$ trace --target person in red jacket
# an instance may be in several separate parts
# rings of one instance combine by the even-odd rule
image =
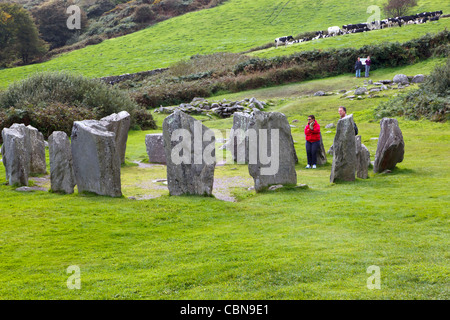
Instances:
[[[309,115],[308,118],[308,123],[305,128],[306,147],[307,157],[308,163],[306,167],[307,169],[311,168],[315,169],[317,160],[317,152],[320,146],[320,126],[315,119],[315,115]]]

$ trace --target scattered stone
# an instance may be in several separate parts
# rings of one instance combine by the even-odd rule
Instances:
[[[390,80],[381,80],[377,82],[380,82],[378,83],[385,84],[390,84],[394,81]]]
[[[71,144],[74,172],[76,183],[78,187],[78,192],[81,193],[85,191],[107,196],[116,197],[122,196],[121,189],[121,179],[120,175],[121,161],[116,145],[116,138],[114,133],[110,131],[103,125],[101,121],[91,120],[85,120],[83,121],[75,121],[72,129],[71,140]]]
[[[333,123],[329,123],[331,124],[328,124],[324,127],[327,129],[334,128],[335,126],[335,124]]]
[[[356,89],[355,89],[354,93],[356,96],[360,95],[365,94],[366,91],[367,93],[367,88],[365,87],[360,87]]]
[[[407,76],[403,74],[398,74],[394,76],[393,81],[394,83],[401,84],[408,84],[409,82],[409,80]]]
[[[255,135],[253,144],[251,139],[249,155],[249,174],[253,177],[256,191],[260,191],[272,185],[297,185],[297,175],[295,169],[295,164],[297,159],[288,120],[285,115],[279,112],[255,112],[249,123],[249,128]],[[261,142],[266,140],[266,146]]]
[[[167,180],[170,195],[177,196],[187,194],[212,196],[214,178],[214,171],[216,163],[215,150],[215,137],[214,132],[205,126],[199,121],[179,110],[177,110],[172,114],[163,120],[163,135],[167,166]]]
[[[146,150],[149,158],[149,162],[152,163],[166,164],[166,155],[164,145],[163,133],[157,133],[155,134],[147,134],[145,137]]]
[[[76,184],[73,169],[73,164],[71,147],[69,139],[66,133],[61,131],[54,131],[48,140],[49,144],[50,172],[51,190],[55,192],[63,192],[67,194],[71,194],[74,193],[74,188]]]
[[[291,123],[297,123],[300,121],[298,119],[294,119],[294,121],[293,119]]]
[[[341,118],[338,122],[333,145],[333,160],[330,178],[331,183],[341,180],[346,181],[355,181],[356,161],[356,150],[355,133],[353,117],[352,114]]]
[[[380,122],[380,134],[377,146],[377,149],[375,157],[374,168],[374,173],[382,172],[387,169],[391,170],[395,168],[396,164],[403,161],[404,155],[404,142],[401,130],[400,130],[397,119],[387,118],[383,118]]]
[[[272,191],[276,190],[280,188],[283,188],[283,185],[273,185],[269,187],[268,190]]]
[[[117,114],[115,113],[101,119],[100,121],[105,122],[104,125],[108,131],[115,133],[115,137],[116,147],[122,164],[125,163],[126,144],[128,137],[128,133],[130,126],[131,117],[129,113],[125,111],[122,111]]]
[[[14,190],[20,192],[24,192],[41,191],[48,191],[44,188],[40,187],[32,187],[25,186],[17,188]]]
[[[318,91],[314,93],[314,96],[324,96],[327,94],[323,91]]]

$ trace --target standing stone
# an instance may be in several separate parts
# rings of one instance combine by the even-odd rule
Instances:
[[[285,115],[278,112],[267,112],[255,111],[249,125],[249,173],[253,177],[256,191],[261,191],[273,185],[297,185],[297,177],[295,169],[295,165],[297,157],[295,151],[289,123]]]
[[[396,164],[403,161],[404,155],[404,142],[401,130],[400,130],[397,119],[387,118],[383,118],[380,122],[380,133],[378,141],[374,164],[374,173],[381,172],[387,170],[391,170],[395,168]]]
[[[199,121],[179,110],[177,110],[163,120],[163,135],[167,166],[167,180],[170,195],[176,196],[187,194],[208,196],[212,194],[214,179],[214,171],[216,163],[215,150],[215,137],[214,132],[205,126]]]
[[[345,181],[355,181],[356,161],[356,147],[353,114],[341,118],[338,122],[333,145],[333,160],[330,178],[330,182],[335,182],[340,180]]]
[[[368,168],[370,164],[370,153],[369,151],[365,145],[361,143],[361,136],[357,136],[355,137],[356,145],[356,155],[357,159],[356,166],[356,173],[357,177],[363,179],[367,179],[368,177]]]
[[[155,134],[147,134],[145,137],[146,150],[149,158],[149,162],[151,163],[155,163],[166,164],[166,156],[165,152],[163,134],[161,133],[157,133]]]
[[[100,121],[92,120],[86,120],[82,121],[75,121],[72,129],[71,142],[71,146],[75,178],[79,193],[86,191],[106,196],[117,197],[121,197],[121,182],[120,175],[121,163],[115,142],[116,138],[114,133],[109,131]]]
[[[30,150],[30,173],[35,174],[47,174],[46,164],[45,147],[45,142],[43,134],[41,133],[35,128],[29,125],[27,127],[30,138],[31,149]]]
[[[249,162],[249,140],[247,132],[252,115],[245,113],[241,112],[237,112],[233,114],[233,126],[230,132],[230,136],[228,144],[227,149],[229,149],[233,157],[233,161],[237,162],[241,164]]]
[[[115,133],[115,137],[116,147],[118,151],[122,165],[125,161],[126,145],[128,137],[128,133],[130,126],[131,117],[129,113],[125,111],[122,111],[117,114],[115,113],[101,119],[100,121],[105,122],[104,124],[108,131]]]
[[[326,151],[325,150],[322,137],[322,133],[320,133],[320,146],[317,153],[317,165],[323,165],[327,163]]]
[[[63,192],[67,194],[70,194],[74,193],[74,188],[76,184],[73,169],[72,153],[69,139],[66,133],[61,131],[55,131],[48,137],[49,147],[50,169],[51,190],[55,192]]]
[[[3,144],[1,149],[2,157],[2,161],[5,167],[6,179],[10,185],[28,186],[29,166],[29,154],[25,142],[25,137],[18,129],[4,128],[2,131]]]

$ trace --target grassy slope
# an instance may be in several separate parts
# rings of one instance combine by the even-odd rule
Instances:
[[[326,38],[292,45],[286,47],[272,48],[256,51],[251,53],[252,56],[265,57],[265,58],[283,55],[289,55],[299,51],[320,50],[325,50],[329,48],[360,48],[366,45],[371,45],[394,41],[402,43],[424,35],[428,33],[436,33],[450,27],[450,20],[449,18],[421,25],[407,25],[400,28],[388,28],[364,33],[343,35],[339,37]]]
[[[100,44],[72,52],[45,63],[0,71],[0,88],[4,88],[12,81],[26,77],[30,73],[45,70],[70,70],[91,77],[123,74],[163,67],[196,54],[205,54],[222,51],[239,52],[271,41],[276,37],[289,34],[297,34],[302,32],[327,29],[329,26],[366,21],[371,14],[366,13],[367,4],[363,2],[325,0],[320,2],[309,0],[291,0],[277,18],[280,9],[288,1],[262,0],[231,0],[222,5],[212,9],[189,13],[163,22],[133,34],[106,41]],[[442,0],[428,1],[420,0],[416,11],[437,10],[450,11],[450,2]],[[370,5],[381,5],[385,1],[375,0]]]
[[[306,159],[301,128],[308,114],[314,113],[322,126],[337,119],[337,106],[344,103],[355,116],[363,142],[374,156],[377,142],[369,138],[378,136],[380,126],[372,120],[370,110],[383,98],[344,102],[336,96],[322,97],[298,97],[325,85],[331,90],[351,87],[359,82],[349,75],[297,84],[278,88],[278,96],[272,88],[244,93],[240,95],[278,98],[289,90],[288,98],[276,107],[291,119],[300,119],[299,127],[292,130],[300,163],[297,167],[298,182],[310,185],[308,190],[288,190],[259,194],[238,187],[234,194],[241,200],[234,204],[211,198],[191,197],[163,197],[145,201],[74,195],[64,196],[45,192],[19,193],[4,185],[0,186],[0,299],[449,299],[448,287],[449,203],[448,184],[450,168],[444,164],[449,157],[450,125],[423,121],[400,121],[406,145],[405,159],[391,175],[371,175],[367,181],[358,179],[353,183],[329,184],[330,164],[315,170],[303,170]],[[126,197],[138,194],[142,185],[165,176],[165,168],[140,169],[134,165],[122,169],[123,192]],[[145,158],[144,132],[131,132],[128,142],[127,157],[129,161]],[[416,66],[391,70],[378,70],[371,75],[374,80],[387,78],[396,73],[428,72],[437,61],[430,61]],[[216,169],[216,178],[248,176],[247,166],[230,164]],[[66,284],[68,277],[66,267],[77,264],[81,269],[82,290],[68,290]],[[367,290],[367,270],[372,264],[381,268],[381,290]],[[208,126],[219,129],[230,128],[230,120],[204,122]],[[324,144],[327,149],[333,141],[334,129],[324,134]],[[0,165],[0,183],[4,182],[4,168]],[[159,126],[164,117],[157,116]]]

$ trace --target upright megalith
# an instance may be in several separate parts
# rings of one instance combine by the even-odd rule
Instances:
[[[5,167],[6,179],[10,185],[28,186],[29,166],[29,155],[27,147],[25,143],[25,136],[20,130],[8,128],[4,128],[2,131],[3,144],[1,149],[2,157],[2,161]]]
[[[321,132],[320,134],[320,146],[317,152],[317,164],[320,165],[325,165],[327,162],[327,160],[325,148],[323,143],[322,134]]]
[[[356,147],[353,115],[351,114],[340,119],[337,124],[336,133],[333,144],[333,160],[330,178],[330,182],[345,181],[354,181],[357,161],[356,156]]]
[[[249,141],[249,173],[253,177],[256,191],[261,191],[266,189],[272,185],[297,185],[297,177],[295,169],[295,165],[297,158],[291,133],[291,128],[285,115],[279,112],[269,112],[255,111],[250,121],[248,129]]]
[[[116,137],[115,133],[109,131],[102,123],[102,121],[90,120],[75,121],[72,129],[71,140],[71,146],[75,179],[77,184],[79,193],[86,191],[113,197],[119,197],[122,195],[121,190],[121,180],[120,176],[121,160],[116,145]]]
[[[357,160],[356,165],[356,173],[357,177],[363,179],[367,179],[368,177],[368,170],[370,163],[370,153],[368,149],[361,141],[361,136],[357,136],[355,137],[356,147],[356,156]]]
[[[163,120],[163,135],[167,166],[167,180],[170,195],[176,196],[185,194],[198,195],[211,195],[213,190],[214,176],[214,171],[216,163],[215,148],[215,136],[213,131],[205,126],[199,121],[179,110],[177,110]]]
[[[47,172],[46,166],[45,147],[45,142],[43,134],[35,128],[30,125],[27,126],[31,146],[30,153],[30,173],[35,174],[46,174]]]
[[[109,131],[115,133],[115,137],[116,147],[120,157],[121,163],[125,163],[126,144],[128,137],[128,133],[130,126],[131,117],[129,113],[125,111],[122,111],[117,114],[115,113],[103,118],[100,120],[107,129]]]
[[[229,142],[227,144],[227,149],[229,149],[234,161],[241,164],[245,163],[248,164],[249,160],[249,141],[248,132],[247,132],[252,115],[248,113],[238,112],[233,113],[233,126],[230,132]]]
[[[151,163],[155,163],[166,164],[166,158],[164,144],[163,134],[161,133],[156,133],[154,134],[147,134],[145,137],[146,150],[149,158],[149,162]]]
[[[30,125],[26,126],[23,124],[19,124],[15,123],[9,128],[19,131],[24,136],[24,140],[25,146],[27,153],[26,158],[29,168],[29,174],[45,174],[46,172],[45,144],[44,138],[42,133],[41,133],[35,128]]]
[[[387,118],[383,118],[380,122],[380,133],[378,141],[374,164],[374,172],[376,173],[395,168],[396,164],[403,161],[404,157],[404,148],[405,146],[402,133],[399,127],[397,119]]]
[[[63,192],[67,194],[71,194],[74,192],[74,188],[76,184],[73,169],[72,153],[69,139],[66,133],[61,131],[54,131],[48,138],[49,147],[50,169],[51,190],[55,192]]]

